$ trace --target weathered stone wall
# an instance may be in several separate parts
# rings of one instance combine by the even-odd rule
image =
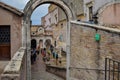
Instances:
[[[115,4],[107,5],[102,8],[101,9],[99,12],[99,19],[98,20],[101,25],[103,25],[111,27],[120,29],[120,16],[119,18],[120,10],[119,12],[120,8],[120,3],[113,3]]]
[[[15,53],[22,45],[22,17],[17,16],[17,15],[14,14],[12,15],[13,19],[12,17],[11,31],[11,59],[13,57]]]
[[[61,20],[66,20],[67,19],[66,16],[65,12],[59,7],[58,8],[58,22],[63,21]]]
[[[66,79],[66,68],[62,67],[58,67],[54,66],[46,65],[46,71],[47,71],[61,77],[61,78]]]
[[[79,15],[83,14],[84,13],[83,4],[84,1],[82,0],[62,0],[66,2],[66,4],[68,4],[71,9],[73,9],[77,17],[78,14]]]
[[[80,80],[103,80],[104,78],[105,62],[105,58],[109,58],[117,60],[120,60],[120,53],[119,55],[120,49],[120,31],[118,30],[119,31],[112,29],[107,28],[100,26],[92,25],[83,23],[75,22],[71,22],[71,48],[70,71],[70,76],[73,78]],[[99,42],[95,40],[95,34],[97,33],[101,35],[101,40]]]
[[[26,49],[23,47],[21,47],[15,54],[9,63],[5,68],[1,76],[0,80],[26,80],[26,53],[25,55]]]

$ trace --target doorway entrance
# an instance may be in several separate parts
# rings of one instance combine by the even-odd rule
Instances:
[[[37,43],[35,39],[32,39],[31,42],[31,49],[36,49]]]

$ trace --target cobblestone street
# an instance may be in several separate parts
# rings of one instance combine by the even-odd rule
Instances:
[[[36,62],[32,65],[32,80],[64,80],[61,78],[56,76],[56,75],[46,72],[45,67],[45,65],[42,59],[42,56],[39,54],[37,57],[37,58]]]

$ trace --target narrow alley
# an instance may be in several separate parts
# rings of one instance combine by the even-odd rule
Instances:
[[[45,68],[45,64],[42,59],[42,55],[38,54],[40,55],[37,55],[37,59],[35,63],[31,66],[32,70],[31,76],[32,74],[32,80],[63,80],[63,79],[53,74],[46,72]]]

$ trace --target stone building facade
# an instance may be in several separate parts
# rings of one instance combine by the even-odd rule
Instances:
[[[9,33],[10,37],[9,36],[10,40],[7,41],[10,41],[10,59],[14,54],[20,47],[22,43],[21,41],[22,35],[19,33],[22,33],[22,26],[21,28],[22,24],[22,15],[23,13],[15,8],[12,7],[1,2],[0,3],[0,19],[1,17],[0,22],[0,26],[2,27],[6,27],[7,25],[10,29]],[[3,36],[2,33],[1,31],[1,36]],[[6,33],[5,38],[7,35]],[[2,44],[2,41],[1,42]]]
[[[112,61],[112,60],[119,61],[120,63],[120,56],[119,51],[120,53],[120,30],[119,30],[108,28],[102,26],[90,25],[90,24],[75,22],[71,22],[71,43],[70,66],[70,77],[72,77],[72,80],[104,80],[105,78],[105,67],[111,66],[110,70],[111,70],[115,69],[117,72],[120,67],[116,62],[115,65]],[[111,59],[110,64],[111,65],[105,65],[105,58]],[[96,41],[95,36],[97,34],[99,34],[101,36],[99,41]],[[118,73],[115,73],[114,75],[114,79],[118,79]],[[110,71],[110,77],[112,80],[113,76],[113,72],[111,71]],[[108,76],[108,71],[107,74]],[[108,77],[107,75],[106,77]]]
[[[117,1],[112,1],[108,3],[104,4],[106,3],[104,3],[102,8],[99,8],[98,13],[98,21],[100,25],[103,25],[108,27],[120,29],[120,16],[119,18],[120,10],[119,12],[120,6],[119,8],[120,4],[120,1],[118,0],[119,1],[115,0]],[[97,1],[96,2],[97,4]]]
[[[93,20],[92,16],[93,18],[93,8],[94,0],[84,0],[83,6],[85,7],[83,7],[84,9],[85,20],[88,21]]]
[[[66,16],[62,9],[57,6],[53,4],[51,4],[48,9],[48,11],[49,11],[47,15],[42,18],[42,25],[44,25],[44,27],[48,27],[49,28],[50,27],[52,29],[53,33],[53,38],[52,43],[54,46],[55,42],[57,44],[56,47],[60,47],[64,49],[65,52],[66,50],[66,33],[67,27],[66,29],[67,23]]]
[[[98,23],[99,25],[103,25],[107,27],[115,28],[120,29],[120,24],[119,19],[120,21],[119,14],[120,12],[119,11],[120,7],[119,9],[120,1],[118,0],[104,0],[106,1],[102,0],[84,0],[84,14],[87,16],[85,16],[87,21],[90,20],[89,17],[90,19],[90,15],[94,17],[91,19],[94,20],[93,18],[97,18]],[[89,8],[92,7],[91,9]],[[91,14],[90,13],[91,10]]]
[[[34,45],[35,44],[35,46],[32,47],[38,48],[36,47],[40,46],[40,48],[44,48],[47,46],[45,44],[46,40],[50,40],[52,43],[53,34],[52,30],[44,27],[41,25],[32,25],[31,28],[31,48],[33,44]],[[34,41],[35,39],[35,43],[33,43],[32,45],[32,41]]]
[[[8,61],[13,57],[16,52],[22,45],[22,18],[23,12],[20,11],[15,8],[8,5],[2,2],[0,2],[0,66],[1,64],[0,69],[0,74],[2,69],[3,70],[6,63]]]
[[[120,22],[119,16],[119,12],[120,14],[119,9],[120,1],[118,0],[104,0],[106,1],[102,0],[64,0],[71,8],[74,12],[78,21],[88,22],[90,23],[94,23],[94,22],[100,25],[103,25],[107,27],[115,28],[120,29],[120,24],[119,20]],[[97,21],[98,22],[95,22],[95,18]]]

